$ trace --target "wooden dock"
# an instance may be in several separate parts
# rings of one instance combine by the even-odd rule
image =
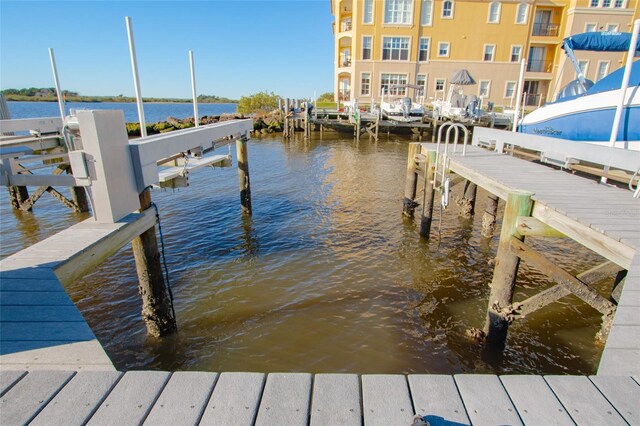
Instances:
[[[588,425],[623,425],[640,423],[640,384],[633,377],[582,376],[408,375],[382,375],[275,373],[162,372],[158,371],[98,372],[49,371],[45,372],[1,371],[0,376],[0,423],[4,425],[53,425],[141,425],[326,425],[409,426],[416,413],[426,417],[431,425]]]

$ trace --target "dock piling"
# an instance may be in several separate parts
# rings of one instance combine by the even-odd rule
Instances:
[[[410,143],[408,149],[407,171],[406,174],[405,188],[403,206],[403,214],[408,217],[412,218],[414,215],[415,208],[417,204],[415,200],[417,192],[417,186],[418,176],[415,157],[419,152],[421,147],[419,143]]]
[[[475,206],[477,189],[477,185],[468,180],[465,182],[465,186],[463,196],[458,199],[456,203],[460,206],[459,215],[460,217],[466,219],[470,219],[474,216],[475,212]]]
[[[497,215],[498,205],[499,198],[496,195],[490,194],[487,198],[485,209],[482,220],[482,226],[481,235],[487,238],[491,238],[494,234]]]
[[[247,145],[247,139],[244,137],[236,140],[236,148],[238,167],[238,178],[240,195],[241,207],[243,214],[248,215],[252,215],[251,197],[251,193],[248,158]]]
[[[420,226],[420,230],[419,232],[422,237],[428,240],[429,238],[433,215],[434,195],[435,191],[433,181],[435,177],[436,163],[436,151],[430,149],[426,154],[424,181],[424,188]]]

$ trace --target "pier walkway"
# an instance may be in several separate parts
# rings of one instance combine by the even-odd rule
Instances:
[[[4,425],[30,424],[35,425],[63,424],[68,425],[195,425],[352,425],[409,426],[416,412],[427,417],[431,425],[550,425],[597,424],[623,425],[640,423],[640,386],[633,377],[585,376],[405,375],[374,375],[283,373],[226,373],[138,371],[120,372],[90,372],[54,371],[42,372],[1,371],[0,376],[0,422]]]

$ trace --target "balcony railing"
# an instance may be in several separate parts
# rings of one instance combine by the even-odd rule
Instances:
[[[553,37],[558,36],[558,31],[559,27],[558,24],[536,23],[534,23],[533,28],[533,36],[545,36]]]
[[[537,107],[541,106],[544,101],[544,99],[543,94],[536,94],[524,93],[523,98],[523,104],[526,106],[535,106]]]
[[[551,73],[553,66],[553,62],[548,60],[529,60],[527,64],[526,72],[534,72]]]
[[[339,94],[339,100],[342,101],[346,101],[350,100],[350,91],[340,91]]]
[[[342,59],[340,62],[340,66],[343,67],[350,67],[351,65],[351,60],[349,59]]]
[[[341,22],[341,32],[350,31],[352,28],[352,21],[350,20],[346,20]]]

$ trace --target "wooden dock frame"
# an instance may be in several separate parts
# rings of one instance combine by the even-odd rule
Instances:
[[[612,326],[626,270],[631,266],[635,246],[636,254],[640,245],[640,231],[628,212],[635,211],[640,216],[640,203],[633,201],[632,194],[621,190],[599,186],[595,182],[522,160],[470,146],[467,157],[459,153],[438,156],[446,161],[446,166],[439,164],[440,170],[444,167],[452,173],[456,173],[467,182],[466,194],[475,197],[473,184],[483,187],[490,193],[483,219],[483,235],[490,237],[494,226],[499,198],[504,199],[506,203],[484,329],[473,332],[474,336],[481,337],[491,346],[500,348],[504,346],[509,323],[570,294],[574,295],[602,314],[602,325],[597,337],[605,342]],[[563,270],[524,242],[525,237],[541,237],[572,238],[605,257],[608,261],[576,276]],[[432,204],[419,201],[417,184],[421,177],[427,182],[432,181],[427,172],[439,169],[435,164],[429,165],[436,151],[436,145],[414,143],[409,146],[407,175],[403,213],[411,217],[418,204],[423,204],[420,233],[428,238],[432,212]],[[514,302],[513,297],[518,266],[521,258],[559,283],[521,302]],[[615,202],[618,207],[625,206],[621,218],[614,209],[607,210],[606,218],[584,223],[584,210],[571,213],[571,197],[577,195],[599,197],[598,202]],[[610,165],[633,172],[634,167],[640,166],[640,155],[636,153],[617,153],[613,157],[605,149],[590,156],[577,151],[570,141],[567,155],[578,159],[583,155],[588,157],[585,161]],[[549,142],[556,153],[564,147],[561,141],[546,141],[539,138],[528,141],[518,135],[516,140],[511,139],[507,142],[542,152]],[[610,300],[600,295],[590,286],[602,278],[616,276]],[[476,130],[474,145],[482,145],[481,141],[505,136],[505,132],[488,129]],[[555,195],[554,186],[585,187],[589,190],[576,189],[574,193],[563,191],[561,195]],[[636,243],[624,242],[623,229],[635,238]],[[423,186],[424,197],[428,200],[431,192],[428,184]],[[598,205],[581,199],[578,206]],[[506,166],[518,171],[508,179],[510,171]],[[527,180],[527,172],[538,180]],[[492,144],[502,150],[504,143]],[[562,205],[561,210],[556,210],[555,203]],[[568,179],[571,183],[563,184],[563,179]]]

